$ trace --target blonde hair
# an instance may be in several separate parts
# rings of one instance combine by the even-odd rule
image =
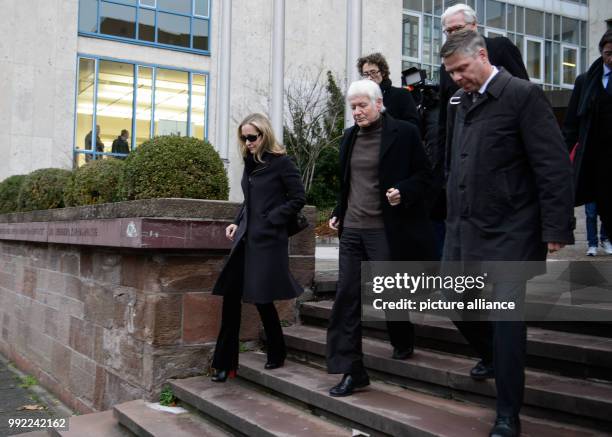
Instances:
[[[245,158],[249,152],[245,142],[241,140],[242,132],[242,127],[246,125],[252,125],[262,137],[261,143],[255,155],[255,160],[258,162],[262,162],[262,156],[264,152],[266,152],[278,155],[284,155],[287,153],[285,147],[278,143],[271,125],[271,123],[267,116],[261,113],[253,113],[244,118],[238,127],[237,132],[239,146],[241,155]]]

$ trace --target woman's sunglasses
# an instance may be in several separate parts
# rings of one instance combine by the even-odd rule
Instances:
[[[255,142],[260,136],[262,134],[259,134],[255,135],[245,135],[247,136],[242,135],[240,136],[240,140],[243,142],[249,141],[251,143]]]

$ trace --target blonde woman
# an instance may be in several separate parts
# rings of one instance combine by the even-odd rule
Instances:
[[[269,120],[265,115],[255,113],[246,117],[238,126],[238,139],[245,166],[241,184],[244,196],[244,202],[234,223],[226,227],[226,237],[234,242],[230,255],[214,287],[213,294],[223,296],[222,320],[212,365],[215,370],[212,380],[216,382],[225,382],[228,376],[233,376],[238,366],[239,336],[242,301],[255,304],[262,320],[267,340],[267,358],[266,369],[273,369],[283,366],[286,355],[282,329],[273,301],[296,298],[303,290],[289,272],[287,222],[305,205],[305,194],[298,169],[287,155],[285,148],[277,142]]]

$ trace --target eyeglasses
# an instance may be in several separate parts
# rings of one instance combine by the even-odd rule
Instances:
[[[251,143],[255,142],[261,135],[262,134],[258,134],[256,135],[245,135],[247,136],[242,135],[240,136],[240,140],[243,142],[247,142],[247,141]]]
[[[461,30],[465,28],[467,24],[463,24],[465,25],[454,26],[456,27],[448,28],[444,29],[443,32],[447,35],[449,35],[457,31]]]
[[[372,78],[380,73],[380,70],[370,70],[372,71],[363,72],[362,74],[362,78]]]

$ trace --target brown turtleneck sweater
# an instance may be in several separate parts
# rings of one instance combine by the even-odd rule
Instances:
[[[362,229],[377,229],[384,228],[380,198],[378,166],[382,132],[382,116],[368,127],[359,129],[353,148],[350,163],[350,186],[347,210],[344,219],[343,227]]]

